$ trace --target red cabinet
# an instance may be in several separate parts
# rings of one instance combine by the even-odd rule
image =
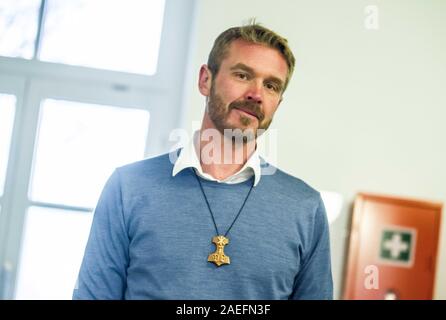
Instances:
[[[433,294],[441,213],[442,205],[438,203],[367,194],[362,193],[357,196],[354,206],[344,287],[344,299],[432,299]]]

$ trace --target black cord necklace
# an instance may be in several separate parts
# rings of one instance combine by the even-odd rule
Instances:
[[[226,264],[230,264],[230,260],[229,256],[225,255],[224,250],[224,246],[228,244],[229,242],[227,235],[237,220],[241,213],[253,188],[254,184],[252,184],[246,197],[245,198],[243,203],[232,223],[224,235],[221,235],[216,224],[214,215],[212,211],[208,200],[199,177],[197,173],[194,171],[195,176],[198,182],[203,195],[207,205],[212,218],[213,223],[216,231],[216,236],[212,238],[212,243],[216,244],[216,251],[208,256],[208,262],[212,262],[219,266]]]

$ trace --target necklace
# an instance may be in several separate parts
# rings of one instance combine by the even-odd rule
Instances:
[[[207,205],[212,218],[212,219],[217,235],[212,238],[212,243],[214,243],[216,247],[216,251],[210,254],[207,261],[215,263],[218,267],[224,264],[230,264],[230,260],[229,256],[225,255],[224,248],[229,242],[227,235],[233,226],[240,215],[245,204],[253,188],[254,184],[252,184],[246,197],[242,205],[232,223],[224,235],[221,235],[216,224],[215,219],[208,200],[204,191],[202,184],[198,175],[194,172]]]

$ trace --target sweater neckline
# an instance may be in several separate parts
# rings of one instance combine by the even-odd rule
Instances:
[[[247,180],[239,183],[231,184],[225,183],[223,182],[213,181],[205,179],[198,175],[198,177],[202,183],[204,185],[216,188],[232,189],[242,187],[250,187],[254,182],[254,176],[253,176]],[[189,171],[191,175],[196,175],[196,174],[193,168],[188,168],[190,169]]]

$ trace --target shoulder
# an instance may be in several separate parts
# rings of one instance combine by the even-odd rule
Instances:
[[[150,176],[161,174],[171,173],[173,165],[170,160],[169,155],[171,153],[167,153],[127,164],[117,168],[116,170],[121,177]]]
[[[262,159],[262,171],[263,186],[271,192],[277,193],[281,197],[285,197],[289,199],[300,203],[305,202],[312,207],[319,206],[321,199],[320,192],[303,180],[286,172],[282,169],[280,169],[267,162]]]
[[[118,176],[123,191],[134,193],[139,193],[138,190],[141,191],[149,189],[153,187],[161,186],[170,180],[172,175],[173,163],[171,163],[170,153],[166,153],[160,155],[134,162],[117,168],[114,174]]]

